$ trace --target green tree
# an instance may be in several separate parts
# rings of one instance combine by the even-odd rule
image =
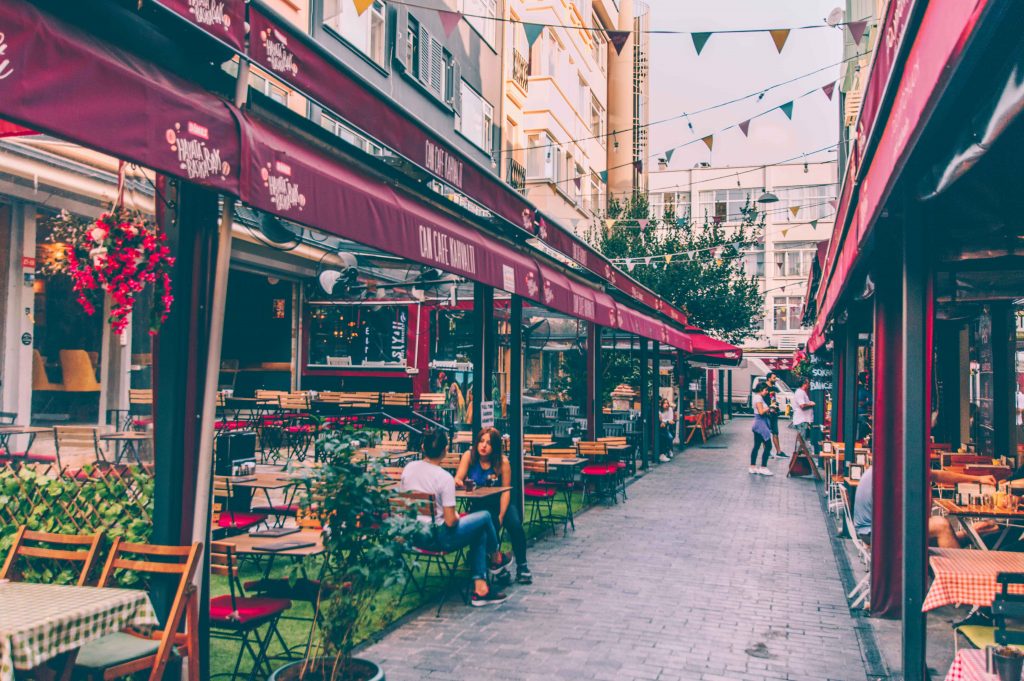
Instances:
[[[637,195],[621,203],[613,199],[609,204],[608,217],[616,220],[612,226],[593,230],[589,240],[601,253],[612,259],[633,259],[633,266],[620,265],[636,279],[664,298],[687,312],[690,323],[727,342],[738,343],[756,334],[763,315],[763,295],[755,278],[744,273],[742,252],[763,242],[764,215],[749,205],[743,209],[740,224],[725,226],[705,215],[698,227],[687,217],[677,218],[671,210],[660,216],[651,216],[646,195]],[[669,254],[672,261],[664,262]]]

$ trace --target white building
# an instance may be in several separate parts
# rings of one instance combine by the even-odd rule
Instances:
[[[649,178],[649,196],[652,215],[662,215],[669,206],[673,207],[677,216],[690,215],[697,226],[718,219],[726,226],[739,223],[742,209],[749,202],[766,213],[763,247],[748,253],[745,264],[748,272],[757,276],[765,296],[765,306],[759,335],[743,344],[745,349],[788,356],[801,343],[805,343],[810,330],[800,328],[800,320],[807,277],[818,243],[829,238],[833,228],[837,182],[835,162],[742,167],[698,167],[686,170],[652,169]],[[769,192],[779,200],[769,203],[756,203]]]

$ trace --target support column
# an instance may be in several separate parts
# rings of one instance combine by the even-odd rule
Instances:
[[[641,469],[647,470],[650,462],[649,441],[649,425],[650,415],[649,411],[648,386],[649,358],[648,345],[649,341],[645,338],[639,337],[640,353],[639,399],[641,407],[640,424],[640,441]]]
[[[522,297],[512,295],[509,308],[510,340],[509,367],[509,385],[507,395],[507,412],[509,428],[510,462],[512,473],[512,503],[516,504],[522,517],[524,504],[523,491],[524,470],[523,465],[523,333],[522,315],[523,305]]]
[[[949,444],[952,451],[956,451],[961,443],[959,428],[960,416],[960,352],[959,345],[961,324],[956,321],[935,322],[935,350],[937,361],[935,366],[938,391],[938,418],[935,431],[936,442]]]
[[[1016,384],[1016,338],[1015,317],[1013,307],[1006,301],[991,304],[991,315],[992,321],[991,338],[993,363],[992,370],[994,449],[994,457],[1016,457],[1017,451],[1016,400],[1015,398]]]
[[[727,371],[727,415],[729,420],[732,421],[733,411],[733,370],[731,369]]]
[[[665,453],[660,450],[659,426],[659,397],[660,375],[660,343],[652,340],[651,365],[651,388],[648,398],[650,402],[649,412],[651,416],[649,420],[649,429],[652,461],[657,460],[660,454]]]
[[[34,271],[34,266],[27,269],[23,267],[23,258],[36,258],[36,213],[34,205],[16,202],[0,209],[8,218],[10,229],[10,242],[4,340],[4,370],[0,405],[3,411],[17,412],[17,423],[28,424],[32,416],[32,378],[34,335],[34,288],[31,281],[25,282],[25,273]],[[27,438],[22,437],[20,442],[14,443],[17,448],[21,448]],[[5,218],[0,214],[0,226]]]
[[[494,358],[492,350],[494,345],[493,289],[483,284],[474,283],[474,336],[472,414],[470,431],[479,430],[481,423],[481,402],[490,399],[490,384],[494,369]]]
[[[837,471],[841,474],[845,474],[847,463],[853,460],[858,422],[857,417],[857,372],[856,365],[858,338],[858,334],[854,324],[853,315],[851,314],[845,329],[845,341],[843,351],[843,368],[842,405],[843,409],[842,434],[845,451],[844,462],[837,462]]]
[[[922,681],[927,678],[925,659],[926,641],[926,621],[921,609],[925,593],[927,534],[930,500],[927,446],[930,405],[930,388],[931,312],[929,308],[930,278],[926,257],[928,246],[923,223],[919,216],[912,216],[904,220],[903,230],[904,240],[902,252],[903,306],[903,401],[903,540],[902,668],[906,681]]]
[[[842,418],[843,414],[842,405],[842,389],[845,379],[842,350],[845,340],[845,335],[840,331],[835,334],[832,353],[834,376],[833,386],[831,392],[831,415],[829,439],[835,442],[840,441],[842,430]]]
[[[586,396],[587,440],[594,441],[600,431],[601,402],[600,397],[600,347],[601,327],[591,322],[588,326],[587,332],[586,367]]]

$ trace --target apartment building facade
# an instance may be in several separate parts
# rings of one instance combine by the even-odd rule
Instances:
[[[819,242],[829,238],[834,222],[834,206],[831,202],[836,198],[836,162],[783,164],[763,167],[700,167],[682,170],[659,169],[650,173],[649,201],[651,215],[663,215],[670,207],[676,216],[689,217],[696,226],[718,220],[727,227],[742,220],[742,209],[750,203],[765,214],[764,244],[745,253],[744,264],[747,273],[757,278],[765,298],[759,333],[744,344],[744,349],[787,357],[801,343],[806,342],[810,330],[800,327],[807,276]],[[773,197],[778,201],[758,203],[759,199]]]

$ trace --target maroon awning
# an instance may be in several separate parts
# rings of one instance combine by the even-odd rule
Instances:
[[[201,28],[206,32],[225,43],[238,52],[243,52],[245,45],[245,4],[245,0],[156,0],[156,2]]]
[[[119,48],[101,43],[68,23],[43,13],[25,0],[5,0],[0,3],[0,117],[168,174],[235,195],[238,191],[239,148],[237,122],[223,100]]]
[[[743,357],[742,350],[728,343],[713,338],[694,327],[687,327],[687,333],[692,343],[691,351],[692,356],[689,360],[734,366],[738,365]]]

